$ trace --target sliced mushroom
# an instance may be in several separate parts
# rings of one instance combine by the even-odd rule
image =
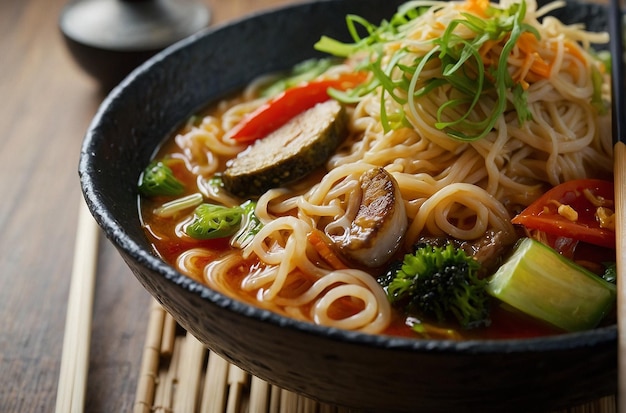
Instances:
[[[404,238],[408,223],[404,204],[397,183],[391,174],[383,168],[374,168],[363,174],[360,179],[360,184],[362,193],[360,205],[357,213],[350,225],[343,234],[336,235],[328,234],[345,256],[357,263],[370,267],[380,267],[393,256],[400,246]]]

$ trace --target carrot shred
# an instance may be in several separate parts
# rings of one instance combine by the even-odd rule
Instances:
[[[486,14],[487,7],[489,6],[489,0],[469,0],[464,4],[464,9],[479,16],[483,17],[487,17]]]
[[[569,54],[577,59],[582,63],[586,63],[586,58],[584,57],[580,47],[576,44],[569,41],[565,43],[565,47]],[[555,48],[556,50],[556,46],[555,44]]]
[[[349,267],[345,264],[343,262],[333,249],[326,237],[320,230],[314,230],[309,233],[307,237],[309,242],[311,243],[319,254],[322,259],[327,263],[335,270],[348,269]]]
[[[542,78],[549,78],[552,70],[552,65],[545,61],[537,51],[538,40],[532,33],[526,32],[520,35],[516,44],[524,60],[524,64],[521,66],[527,70],[520,70],[516,75],[517,79],[513,79],[522,84],[527,84],[529,79],[533,74]]]
[[[479,50],[479,54],[486,67],[494,64],[498,61],[492,58],[490,53],[495,46],[500,42],[496,40],[488,40],[482,44]]]
[[[576,43],[567,41],[569,42],[565,42],[564,47],[567,54],[578,61],[582,62],[583,66],[586,66],[587,59],[585,57],[581,48]],[[575,64],[571,64],[567,65],[564,65],[564,70],[569,71],[574,78],[579,78],[580,74]],[[557,50],[556,43],[553,47],[555,54]]]

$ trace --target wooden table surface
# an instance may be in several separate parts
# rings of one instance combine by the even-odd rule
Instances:
[[[96,81],[80,69],[67,50],[58,27],[58,16],[68,0],[0,0],[0,189],[0,412],[52,412],[55,406],[80,198],[77,164],[82,138],[103,96]],[[85,412],[126,412],[132,410],[151,300],[108,242],[101,236],[98,261]],[[204,0],[212,9],[212,24],[218,24],[255,11],[295,2],[291,0]]]

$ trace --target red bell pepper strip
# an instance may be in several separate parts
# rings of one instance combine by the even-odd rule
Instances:
[[[542,231],[553,236],[563,237],[609,248],[615,248],[616,238],[614,229],[601,227],[596,215],[597,207],[590,199],[602,200],[606,207],[613,210],[614,206],[614,190],[612,182],[596,179],[580,179],[566,182],[551,189],[512,219],[512,224],[519,224],[529,229]],[[559,205],[564,205],[566,210],[559,214]],[[575,219],[569,214],[571,210],[575,211]]]
[[[295,116],[316,105],[329,99],[328,90],[333,89],[344,91],[355,87],[365,81],[367,74],[363,72],[344,73],[336,79],[319,80],[306,83],[288,89],[273,97],[267,102],[246,116],[232,129],[227,133],[231,138],[240,143],[250,143],[255,140],[263,137],[282,126]]]

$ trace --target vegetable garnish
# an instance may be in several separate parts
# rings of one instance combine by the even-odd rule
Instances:
[[[172,196],[181,195],[184,191],[185,187],[175,176],[171,168],[166,163],[166,161],[156,161],[150,163],[145,169],[141,175],[138,188],[141,194],[148,197],[155,196]]]
[[[463,338],[459,331],[451,328],[439,327],[433,324],[427,323],[421,320],[411,317],[407,317],[406,323],[414,332],[425,338],[431,339],[435,338],[443,339],[460,340]]]
[[[488,293],[515,308],[531,316],[556,326],[567,331],[580,331],[593,328],[601,321],[614,305],[616,297],[616,286],[559,254],[551,248],[531,238],[525,238],[517,244],[514,254],[489,279],[486,289]]]
[[[270,133],[227,162],[222,177],[224,189],[235,196],[246,199],[258,196],[270,189],[288,185],[302,179],[323,165],[348,135],[348,117],[345,107],[335,100],[330,99],[324,102],[319,103],[288,120],[285,124]]]
[[[307,239],[314,247],[320,256],[326,263],[330,265],[332,269],[337,270],[345,269],[349,268],[341,259],[338,254],[334,250],[332,241],[328,239],[324,233],[318,230],[314,230],[308,234]]]
[[[284,76],[263,87],[260,93],[261,96],[269,98],[274,96],[285,90],[303,83],[311,81],[322,74],[332,66],[340,62],[338,59],[332,58],[323,58],[321,59],[313,58],[297,64]]]
[[[512,223],[522,225],[529,229],[542,231],[548,234],[576,240],[614,249],[616,244],[614,206],[614,191],[612,182],[596,179],[582,179],[565,182],[551,189],[512,219]]]
[[[316,105],[330,99],[329,90],[343,91],[354,88],[364,82],[368,76],[366,72],[342,73],[338,78],[313,81],[292,87],[277,95],[248,115],[232,129],[228,132],[228,136],[239,143],[250,143],[267,135],[282,126],[295,116]]]
[[[250,200],[241,205],[242,213],[242,219],[239,230],[234,235],[231,241],[231,245],[239,248],[244,249],[251,243],[254,237],[261,229],[263,225],[258,218],[255,213],[257,202]]]
[[[526,2],[513,3],[507,8],[501,8],[486,1],[475,0],[464,3],[459,8],[459,18],[446,23],[443,33],[430,40],[433,48],[422,56],[412,52],[410,43],[401,43],[399,39],[410,38],[410,33],[417,26],[422,15],[436,12],[438,6],[430,2],[409,2],[400,8],[390,21],[383,21],[380,26],[376,26],[357,16],[347,16],[348,28],[354,42],[350,45],[323,36],[315,45],[316,49],[340,57],[354,56],[356,52],[368,52],[370,57],[361,67],[375,75],[358,92],[380,87],[381,119],[385,132],[409,124],[408,117],[419,118],[414,100],[438,89],[451,87],[457,97],[448,101],[438,112],[435,126],[455,139],[469,141],[480,139],[492,130],[497,120],[508,110],[514,109],[520,124],[532,118],[527,106],[527,90],[530,82],[551,76],[551,63],[536,52],[540,36],[536,28],[524,22],[526,11]],[[509,73],[507,60],[514,52],[519,60],[527,62],[525,72]],[[492,110],[481,116],[476,110],[479,100],[486,98],[493,99]],[[435,62],[441,69],[440,76],[420,76],[427,66],[432,67]],[[390,97],[399,104],[398,112],[388,113],[385,103]],[[383,61],[383,50],[396,49],[392,57]],[[368,36],[359,36],[357,26],[362,27]],[[351,99],[358,98],[353,91]],[[471,31],[472,36],[463,33]]]
[[[419,244],[413,254],[406,254],[399,269],[393,268],[378,281],[386,288],[388,298],[392,304],[405,306],[405,311],[409,314],[433,317],[440,322],[455,318],[463,328],[472,328],[489,324],[489,297],[485,291],[486,280],[479,278],[478,273],[480,264],[461,249],[455,248],[452,244],[442,247]]]
[[[168,218],[173,217],[178,214],[188,209],[196,207],[202,203],[203,197],[201,193],[194,193],[165,203],[160,206],[153,211],[156,216],[163,218]]]
[[[212,239],[229,237],[237,232],[240,228],[240,224],[242,220],[244,209],[239,206],[229,208],[224,206],[204,203],[198,206],[194,211],[192,220],[185,227],[185,232],[192,238],[201,240],[206,239]]]

